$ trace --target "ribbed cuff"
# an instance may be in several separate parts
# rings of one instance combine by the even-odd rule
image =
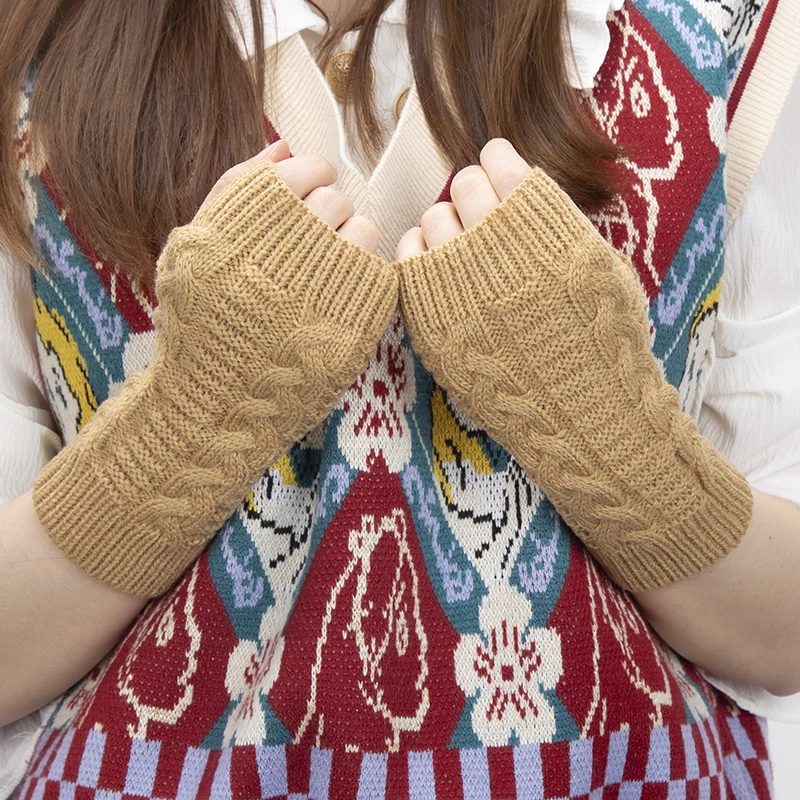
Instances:
[[[697,432],[702,447],[706,449],[712,472],[702,487],[702,501],[695,505],[686,505],[680,518],[660,517],[656,512],[654,526],[635,540],[628,538],[618,543],[612,536],[607,538],[602,553],[596,554],[609,576],[623,588],[632,591],[645,591],[679,582],[709,567],[736,549],[746,534],[752,516],[753,494],[747,480]]]
[[[538,167],[497,207],[475,226],[452,240],[425,253],[400,262],[401,280],[401,298],[413,297],[415,302],[402,304],[413,329],[423,330],[436,320],[459,319],[469,302],[492,302],[512,295],[524,288],[537,272],[566,274],[578,258],[586,262],[588,253],[595,253],[598,260],[619,258],[563,190]]]
[[[343,239],[296,196],[279,176],[272,162],[264,162],[247,171],[211,203],[200,209],[190,228],[207,228],[214,232],[215,248],[221,263],[244,262],[260,266],[267,280],[277,288],[306,299],[309,309],[325,313],[332,309],[347,309],[348,321],[358,327],[369,324],[378,316],[385,316],[386,297],[397,295],[397,277],[394,270],[382,259],[359,246]]]
[[[141,597],[155,597],[165,593],[194,559],[179,543],[164,541],[156,531],[147,532],[130,525],[130,509],[103,483],[85,460],[77,458],[67,449],[50,462],[37,481],[33,496],[36,511],[51,540],[65,555],[88,575],[120,591]]]

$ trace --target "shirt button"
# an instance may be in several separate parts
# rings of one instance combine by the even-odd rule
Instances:
[[[325,77],[334,96],[338,102],[343,103],[347,100],[350,78],[354,63],[355,57],[354,53],[350,51],[344,51],[334,55],[328,63],[325,69]],[[374,72],[370,67],[369,76],[370,86],[374,85]]]
[[[396,122],[399,122],[400,117],[407,101],[410,91],[410,87],[407,87],[398,94],[394,104],[394,117]]]

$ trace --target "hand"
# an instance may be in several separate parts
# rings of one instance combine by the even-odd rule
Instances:
[[[217,197],[247,171],[260,163],[270,160],[276,164],[276,172],[292,191],[296,195],[302,199],[308,208],[335,230],[346,240],[373,253],[377,252],[379,236],[376,226],[364,216],[355,216],[352,201],[342,192],[331,187],[336,179],[336,169],[325,159],[314,154],[292,157],[288,144],[283,140],[279,140],[252,158],[235,166],[226,172],[212,188],[203,205],[204,206]]]
[[[423,215],[420,226],[410,229],[403,237],[397,246],[396,257],[398,261],[420,254],[443,244],[476,225],[504,200],[533,170],[506,139],[495,138],[486,144],[480,154],[480,165],[468,166],[456,174],[451,185],[452,203],[436,203]]]
[[[709,566],[736,547],[746,530],[753,499],[746,481],[699,434],[693,421],[680,411],[677,393],[664,379],[649,347],[649,323],[641,284],[628,259],[612,249],[570,199],[541,169],[530,170],[507,143],[495,140],[483,150],[482,167],[457,176],[453,186],[454,206],[441,205],[426,213],[420,228],[405,235],[399,253],[401,311],[416,353],[455,403],[515,457],[609,574],[624,588],[644,590],[678,581]]]
[[[367,364],[398,303],[397,271],[369,251],[378,245],[373,224],[353,216],[352,204],[331,186],[336,176],[332,165],[317,156],[290,157],[286,143],[279,143],[225,174],[189,224],[172,231],[157,265],[156,351],[147,370],[128,377],[119,395],[104,402],[78,437],[52,460],[38,478],[32,497],[39,517],[52,541],[86,573],[120,590],[140,596],[154,596],[166,590],[194,560],[271,463],[324,419]]]

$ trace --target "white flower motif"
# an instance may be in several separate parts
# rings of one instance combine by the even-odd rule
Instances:
[[[259,641],[241,640],[229,657],[225,686],[232,700],[238,701],[226,725],[223,739],[225,746],[234,743],[242,745],[263,743],[266,737],[266,722],[262,701],[268,694],[279,674],[284,643],[280,628],[272,624],[274,608],[268,611],[261,626]]]
[[[554,711],[541,689],[554,689],[563,673],[560,637],[556,631],[544,628],[528,628],[532,613],[531,603],[522,593],[507,585],[493,587],[482,602],[478,618],[483,636],[472,634],[462,636],[455,654],[456,680],[467,696],[478,694],[472,713],[472,728],[485,746],[500,746],[508,744],[514,731],[522,744],[549,741],[554,738],[556,727]]]

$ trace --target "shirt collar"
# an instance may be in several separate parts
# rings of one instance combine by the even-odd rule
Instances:
[[[610,42],[610,36],[606,20],[610,14],[623,8],[624,0],[567,0],[567,33],[572,44],[574,59],[569,59],[568,67],[572,87],[584,89],[591,88],[595,76],[603,62]],[[302,31],[309,31],[322,35],[326,29],[326,22],[303,0],[273,0],[264,2],[264,41],[267,48],[279,43]],[[245,48],[252,46],[253,27],[249,0],[236,0],[235,6],[242,29]],[[381,25],[404,24],[406,0],[393,0],[382,17]]]
[[[326,26],[325,21],[313,11],[311,7],[303,0],[267,0],[262,6],[264,45],[267,49],[289,38],[298,32],[309,30],[319,33],[324,33]],[[239,45],[251,49],[253,40],[253,20],[249,0],[236,0],[235,9],[243,35]]]
[[[571,45],[573,58],[569,57],[569,48],[567,47],[567,67],[571,86],[575,88],[587,90],[592,88],[596,76],[606,57],[610,43],[610,33],[607,20],[610,15],[622,9],[625,0],[567,0],[567,20],[566,43]]]
[[[322,35],[326,30],[326,22],[303,0],[267,0],[263,5],[264,42],[266,48],[273,46],[300,32],[309,31]],[[235,5],[236,12],[243,31],[246,46],[252,46],[253,22],[248,0],[236,0]],[[381,19],[381,25],[405,23],[406,0],[393,0]]]

